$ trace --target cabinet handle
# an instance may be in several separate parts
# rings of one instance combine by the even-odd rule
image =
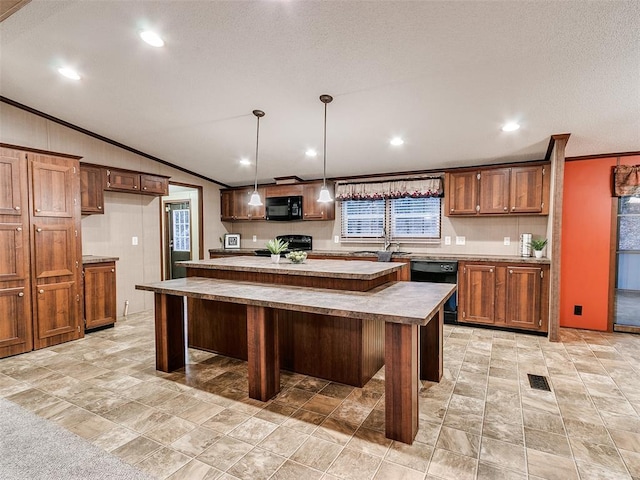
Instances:
[[[96,207],[100,210],[102,209],[102,206],[100,206]]]
[[[18,292],[18,297],[23,297],[24,295],[23,291],[22,293],[21,291],[19,294]]]
[[[43,231],[42,230],[41,228],[37,228],[36,231],[37,232],[39,233]]]
[[[515,210],[515,206],[514,205],[511,209],[513,212]]]
[[[491,273],[493,273],[493,268],[492,268],[488,271]]]
[[[41,209],[37,208],[34,210],[37,212],[41,212]]]
[[[502,209],[505,211],[509,210],[508,209],[506,206]]]
[[[17,211],[20,211],[21,209],[21,207],[20,206],[16,206],[13,208]]]
[[[513,270],[509,270],[509,273],[512,274],[513,274]]]
[[[44,292],[43,288],[42,290],[41,288],[39,291],[40,294],[43,294]]]
[[[134,185],[133,188],[136,189],[138,188],[137,185]]]
[[[112,273],[115,272],[115,269],[112,268],[111,271]]]
[[[147,190],[147,189],[146,185],[144,188],[143,186],[143,190]],[[134,188],[135,188],[135,187],[134,186]]]
[[[451,207],[450,212],[454,212],[454,208],[452,208]]]
[[[17,226],[16,231],[21,232],[22,231],[22,227],[18,227]]]

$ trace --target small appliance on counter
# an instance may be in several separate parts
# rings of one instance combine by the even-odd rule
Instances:
[[[280,256],[283,257],[288,253],[295,250],[310,251],[312,250],[312,236],[292,234],[290,235],[280,235],[275,238],[288,243],[289,245],[287,250],[281,252]],[[259,249],[254,251],[256,256],[270,256],[271,254],[268,249]]]
[[[519,255],[523,257],[530,257],[532,252],[531,245],[532,237],[532,233],[524,233],[520,235],[519,246]]]

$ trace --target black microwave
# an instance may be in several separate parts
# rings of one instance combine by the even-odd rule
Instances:
[[[303,217],[302,207],[303,203],[303,196],[288,196],[286,197],[267,197],[265,200],[265,214],[266,220],[278,221],[301,220]]]

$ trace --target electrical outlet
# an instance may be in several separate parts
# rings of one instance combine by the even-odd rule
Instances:
[[[137,246],[138,244],[138,238],[137,236],[133,236],[132,239],[132,244],[133,246]]]
[[[339,242],[340,244],[340,238],[337,234],[335,237],[334,235],[334,243],[338,244]]]
[[[257,236],[255,235],[253,235],[252,240],[253,242],[257,242]]]
[[[464,236],[456,236],[456,245],[465,245],[466,243],[466,237]]]
[[[445,235],[444,240],[445,245],[451,245],[451,236],[446,236]]]
[[[583,309],[582,305],[574,305],[574,315],[581,316],[582,314],[582,309]]]
[[[504,237],[504,244],[505,246],[509,246],[510,244],[510,237]]]

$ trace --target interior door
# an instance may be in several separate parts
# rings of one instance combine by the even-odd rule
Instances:
[[[191,237],[192,233],[191,224],[191,201],[171,201],[165,203],[165,222],[167,234],[165,238],[165,247],[166,279],[182,278],[186,276],[186,269],[174,263],[180,261],[191,260]]]

